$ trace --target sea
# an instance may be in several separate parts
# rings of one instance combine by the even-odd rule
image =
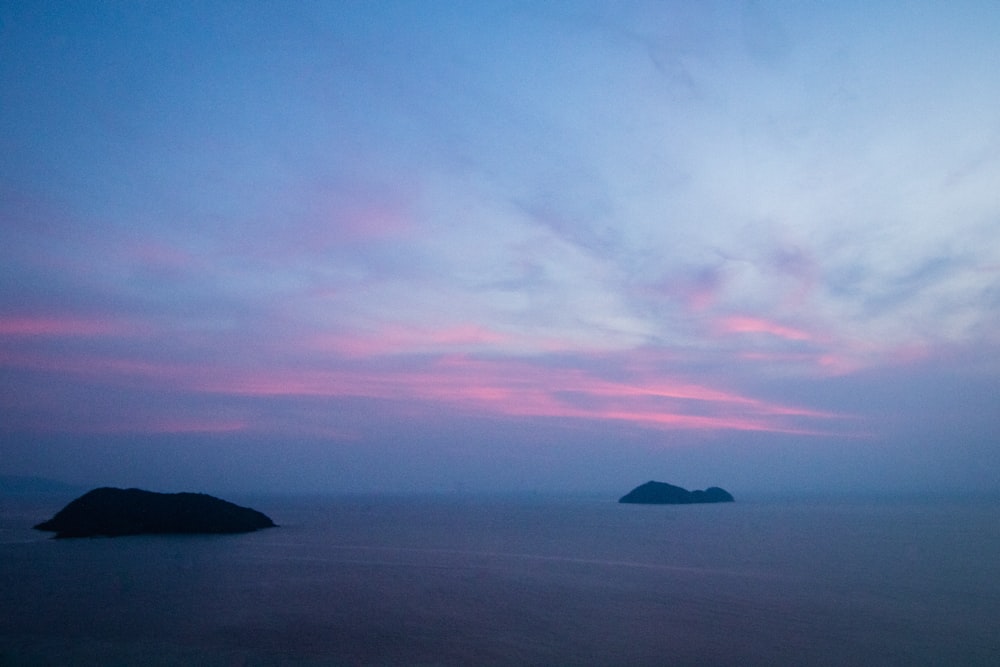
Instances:
[[[768,665],[1000,665],[1000,501],[993,499],[742,499],[726,504],[674,506],[623,505],[605,496],[454,496],[387,495],[227,498],[267,513],[280,527],[240,535],[127,537],[56,540],[30,526],[53,515],[69,498],[0,497],[0,665],[619,665],[738,666]]]

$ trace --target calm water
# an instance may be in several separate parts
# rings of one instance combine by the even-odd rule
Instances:
[[[999,665],[1000,656],[1000,503],[846,503],[741,501],[735,504],[676,507],[620,505],[609,499],[369,498],[237,499],[270,514],[282,527],[246,535],[52,540],[28,527],[58,510],[64,502],[0,501],[0,665],[48,664],[357,665],[482,664],[611,665]]]

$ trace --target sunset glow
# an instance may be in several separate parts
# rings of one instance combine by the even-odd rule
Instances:
[[[486,437],[509,445],[507,465],[569,475],[564,445],[596,474],[612,456],[654,451],[759,471],[775,467],[774,442],[820,451],[850,478],[861,440],[873,467],[914,459],[905,481],[918,485],[935,470],[979,471],[973,460],[994,457],[1000,410],[978,406],[1000,387],[1000,138],[994,109],[1000,108],[1000,12],[993,4],[902,6],[884,10],[772,3],[345,3],[237,6],[210,2],[168,5],[68,3],[47,8],[19,2],[0,10],[0,439],[0,473],[75,475],[78,455],[37,454],[86,432],[138,447],[143,437],[171,434],[203,452],[227,451],[237,439],[329,459],[356,468],[360,486],[392,486],[433,459],[444,485],[473,472]],[[942,441],[964,432],[974,453],[956,464]],[[386,477],[373,474],[367,452],[379,452]],[[286,467],[280,478],[293,485],[298,469]]]

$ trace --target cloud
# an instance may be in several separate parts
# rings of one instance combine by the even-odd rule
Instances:
[[[763,333],[793,341],[809,341],[814,340],[814,336],[803,330],[783,325],[763,319],[750,317],[730,316],[720,321],[720,327],[724,332],[741,334],[752,333]]]
[[[196,406],[199,396],[220,396],[238,400],[282,397],[339,399],[353,397],[417,404],[437,404],[461,412],[511,416],[623,421],[649,428],[764,430],[799,433],[827,429],[836,415],[797,406],[764,401],[697,382],[634,369],[626,353],[598,353],[595,357],[577,352],[555,358],[495,354],[508,338],[473,326],[433,331],[386,330],[375,333],[367,340],[352,337],[314,345],[293,344],[288,350],[253,337],[229,339],[242,350],[180,362],[160,353],[156,358],[138,348],[130,357],[83,348],[36,349],[5,354],[0,360],[6,366],[32,372],[60,375],[115,390],[161,387]],[[208,421],[174,418],[149,420],[150,428],[161,428],[164,423],[204,424],[203,430],[263,428],[268,420],[245,419]],[[114,432],[134,422],[117,420],[106,427]],[[25,335],[44,336],[51,330],[34,328]],[[464,345],[477,354],[457,354]],[[108,330],[96,329],[90,335],[106,335]],[[76,327],[58,331],[76,333]]]
[[[86,337],[131,334],[137,333],[137,328],[127,323],[92,319],[85,319],[69,317],[23,317],[0,317],[0,336],[21,337]]]
[[[383,410],[407,423],[486,419],[515,430],[525,424],[663,434],[824,434],[833,439],[877,432],[847,396],[830,399],[814,386],[923,368],[928,386],[941,358],[964,368],[988,365],[1000,328],[997,126],[997,12],[926,6],[910,12],[877,11],[858,22],[856,11],[837,5],[779,10],[767,2],[724,7],[684,3],[505,5],[438,5],[428,8],[362,3],[247,14],[213,6],[149,16],[148,8],[68,8],[7,24],[0,79],[10,103],[0,106],[0,124],[17,130],[0,139],[0,370],[9,380],[3,402],[6,423],[91,431],[253,435],[282,432],[368,443]]]

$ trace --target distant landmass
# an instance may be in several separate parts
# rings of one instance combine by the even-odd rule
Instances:
[[[646,504],[684,504],[734,502],[734,497],[722,488],[716,487],[710,487],[704,490],[690,491],[678,486],[656,481],[650,481],[637,487],[619,499],[619,503]]]
[[[158,493],[134,488],[126,489],[104,487],[90,491],[69,503],[51,519],[34,526],[38,530],[55,532],[57,538],[104,536],[111,537],[142,534],[179,534],[242,533],[275,526],[272,520],[263,513],[206,494],[196,493]]]

